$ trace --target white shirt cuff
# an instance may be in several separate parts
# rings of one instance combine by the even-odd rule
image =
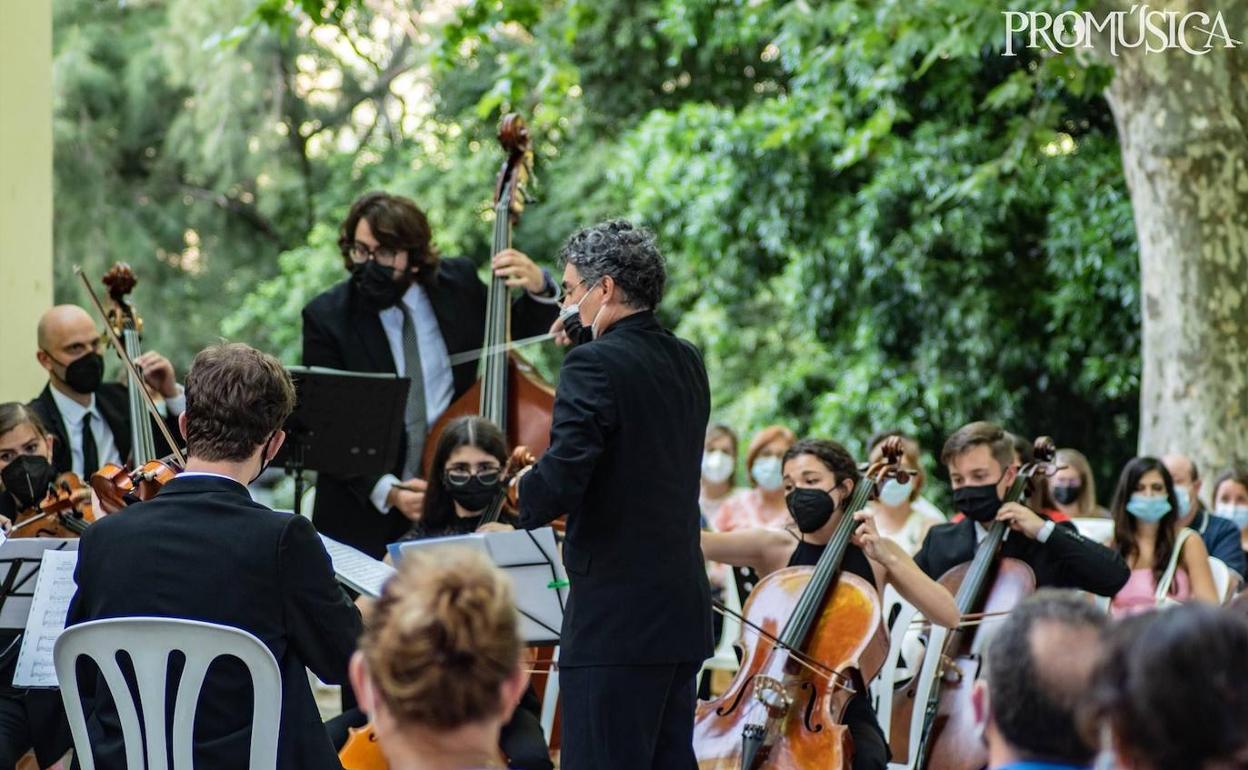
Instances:
[[[554,305],[559,303],[562,299],[562,292],[559,285],[553,279],[549,272],[543,269],[542,272],[545,278],[545,283],[542,292],[551,291],[551,296],[545,296],[531,292],[527,292],[528,296],[535,301],[543,304]]]
[[[1048,520],[1038,532],[1035,539],[1042,544],[1047,542],[1047,541],[1056,527],[1055,521]]]
[[[369,500],[376,509],[383,514],[388,513],[390,507],[386,505],[386,500],[392,487],[400,483],[398,478],[392,474],[386,474],[378,480],[369,496]]]
[[[177,384],[177,395],[165,399],[165,404],[169,415],[176,417],[185,412],[186,404],[185,389],[181,384]]]

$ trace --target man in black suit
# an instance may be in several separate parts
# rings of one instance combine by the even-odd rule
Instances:
[[[119,464],[132,462],[128,386],[103,382],[104,362],[100,335],[90,315],[82,308],[72,305],[59,305],[48,310],[40,319],[37,330],[38,343],[37,360],[49,374],[49,383],[30,405],[46,428],[56,439],[53,445],[53,465],[58,474],[72,470],[86,481],[97,468],[109,463]],[[164,398],[167,415],[165,422],[172,436],[177,437],[177,417],[183,411],[185,400],[171,363],[156,351],[146,351],[134,361],[147,383]],[[168,454],[171,450],[153,419],[152,431],[158,458]]]
[[[571,584],[561,637],[560,678],[563,713],[561,765],[569,770],[639,770],[696,767],[692,744],[696,672],[712,650],[709,589],[701,553],[699,497],[702,449],[710,404],[708,378],[698,349],[661,328],[654,314],[665,284],[664,262],[648,232],[614,220],[576,233],[563,248],[563,291],[576,305],[565,310],[562,333],[574,343],[560,370],[549,449],[519,482],[520,525],[534,529],[566,513],[567,531],[562,554]]]
[[[483,346],[488,291],[468,258],[441,259],[432,245],[430,229],[424,213],[409,199],[374,191],[356,201],[340,228],[339,245],[351,277],[314,298],[303,310],[303,365],[358,372],[409,374],[419,367],[420,373],[412,379],[398,461],[390,473],[379,477],[342,477],[324,472],[318,476],[313,518],[319,531],[380,558],[387,544],[401,537],[422,512],[425,483],[420,477],[421,454],[428,430],[452,401],[464,393],[476,380],[476,361],[451,366],[450,356]],[[492,269],[511,286],[526,289],[511,305],[512,334],[518,338],[546,333],[557,316],[558,291],[552,279],[525,255],[510,248],[493,257]]]
[[[951,568],[972,559],[978,544],[987,534],[987,525],[997,519],[1008,523],[1011,530],[1001,550],[1001,556],[1019,559],[1031,566],[1038,586],[1077,588],[1107,597],[1116,594],[1128,580],[1131,571],[1115,551],[1081,536],[1070,522],[1056,523],[1020,503],[1001,503],[1019,470],[1009,434],[994,424],[976,421],[961,428],[949,437],[940,456],[950,475],[955,507],[966,516],[961,521],[933,526],[914,560],[921,569],[936,580]]]
[[[187,470],[166,484],[155,498],[93,523],[81,538],[76,578],[78,588],[68,612],[68,625],[106,618],[156,615],[197,620],[243,628],[265,643],[277,659],[283,679],[277,767],[292,770],[337,770],[341,767],[319,716],[304,667],[328,683],[342,683],[361,627],[360,614],[336,582],[329,558],[311,523],[301,516],[275,512],[251,500],[246,485],[259,476],[285,439],[281,427],[294,406],[293,384],[277,359],[240,343],[210,347],[196,356],[186,382],[187,409],[180,419],[188,450]],[[199,698],[194,746],[196,767],[246,768],[250,737],[251,683],[243,664],[227,657],[213,665]],[[84,686],[84,704],[97,768],[124,768],[124,752],[116,709],[101,677]]]

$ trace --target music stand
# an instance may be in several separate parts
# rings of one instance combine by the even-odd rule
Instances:
[[[383,474],[390,471],[397,461],[410,379],[392,374],[347,372],[325,368],[286,366],[295,384],[297,399],[296,408],[284,425],[286,440],[273,462],[295,478],[294,512],[299,515],[304,487],[303,471],[329,472],[342,477]]]

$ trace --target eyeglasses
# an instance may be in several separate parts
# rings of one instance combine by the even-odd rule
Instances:
[[[348,253],[353,262],[362,263],[371,259],[384,267],[392,267],[401,249],[396,249],[384,246],[379,246],[372,250],[366,245],[356,241],[349,246]]]
[[[501,467],[497,465],[483,464],[476,466],[475,471],[471,466],[457,464],[447,467],[444,473],[444,479],[448,486],[460,487],[469,483],[474,477],[484,485],[489,486],[498,482],[501,476]]]
[[[565,283],[561,283],[562,295],[561,304],[566,307],[567,304],[570,304],[571,294],[583,286],[587,285],[587,279],[583,279],[571,287],[570,287]]]

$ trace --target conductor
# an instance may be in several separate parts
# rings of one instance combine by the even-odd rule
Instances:
[[[699,543],[699,495],[702,451],[710,404],[707,375],[698,349],[662,328],[654,314],[666,280],[664,263],[651,234],[624,221],[608,221],[573,234],[561,252],[566,307],[554,327],[573,344],[562,366],[555,400],[550,448],[519,482],[520,525],[534,529],[566,513],[568,529],[562,556],[571,584],[562,630],[560,676],[563,703],[562,766],[571,770],[634,770],[696,767],[692,744],[696,672],[712,649],[709,591]]]

